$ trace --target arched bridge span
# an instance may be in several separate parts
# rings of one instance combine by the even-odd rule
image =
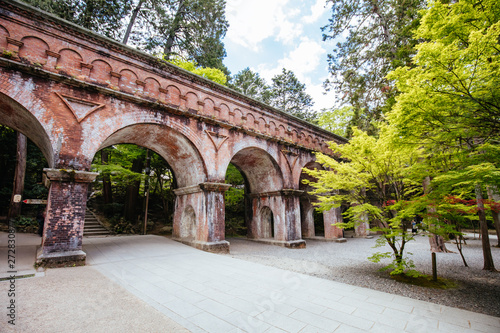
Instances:
[[[95,179],[96,174],[89,171],[92,159],[98,150],[113,144],[134,143],[150,148],[164,157],[173,168],[177,182],[173,237],[202,249],[214,251],[228,251],[229,247],[224,234],[224,191],[229,187],[224,181],[228,163],[236,164],[249,180],[252,210],[250,237],[259,239],[272,234],[275,242],[292,247],[305,246],[301,236],[300,191],[299,183],[302,167],[314,161],[313,151],[329,152],[326,141],[345,141],[326,131],[160,60],[15,1],[0,1],[0,123],[23,133],[41,148],[50,166],[46,171],[50,186],[44,234],[37,260],[43,264],[56,264],[62,262],[85,262],[85,255],[82,251],[82,238],[88,183]],[[268,230],[271,215],[274,225],[273,233]]]

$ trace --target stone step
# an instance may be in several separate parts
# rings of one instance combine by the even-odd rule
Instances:
[[[83,233],[84,236],[103,236],[112,234],[107,230],[107,229],[103,227],[95,216],[91,212],[87,210],[85,216],[84,232]]]
[[[109,231],[101,226],[90,226],[85,228],[84,227],[84,231]]]
[[[105,230],[107,231],[98,231],[86,232],[85,231],[84,236],[108,236],[110,235],[109,231]]]

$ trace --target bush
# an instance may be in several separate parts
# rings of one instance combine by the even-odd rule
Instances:
[[[17,232],[21,232],[32,233],[36,232],[38,229],[38,222],[33,218],[31,217],[19,216],[11,220],[15,227]]]

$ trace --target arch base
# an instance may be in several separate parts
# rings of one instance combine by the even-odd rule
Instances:
[[[35,264],[36,267],[57,268],[62,267],[85,266],[86,262],[86,254],[83,250],[71,251],[66,251],[50,253],[44,253],[41,246],[37,251],[37,258]]]
[[[283,246],[281,247],[292,248],[301,249],[306,248],[306,241],[302,239],[298,240],[288,241],[280,241],[272,239],[247,238],[248,240],[261,243],[272,245]]]
[[[179,242],[207,252],[216,253],[229,254],[230,252],[230,243],[226,241],[212,242],[189,241],[189,240],[178,238],[173,238],[171,239]]]

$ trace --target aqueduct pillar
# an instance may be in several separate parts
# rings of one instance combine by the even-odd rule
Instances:
[[[84,265],[86,256],[82,249],[82,242],[87,196],[88,184],[94,180],[98,174],[92,172],[57,169],[44,169],[46,176],[50,182],[50,186],[42,242],[37,254],[37,265],[50,266],[56,266],[68,264]]]
[[[173,233],[173,239],[177,240],[203,250],[215,252],[229,252],[229,244],[225,239],[225,223],[224,192],[232,185],[221,183],[200,183],[202,184],[181,188],[174,190],[176,196],[174,220]]]
[[[304,191],[285,189],[280,191],[267,192],[255,194],[250,194],[252,207],[250,220],[248,224],[248,237],[257,241],[294,248],[301,248],[305,247],[305,242],[302,238],[301,233],[301,221],[299,197]],[[271,215],[268,214],[270,209]]]

